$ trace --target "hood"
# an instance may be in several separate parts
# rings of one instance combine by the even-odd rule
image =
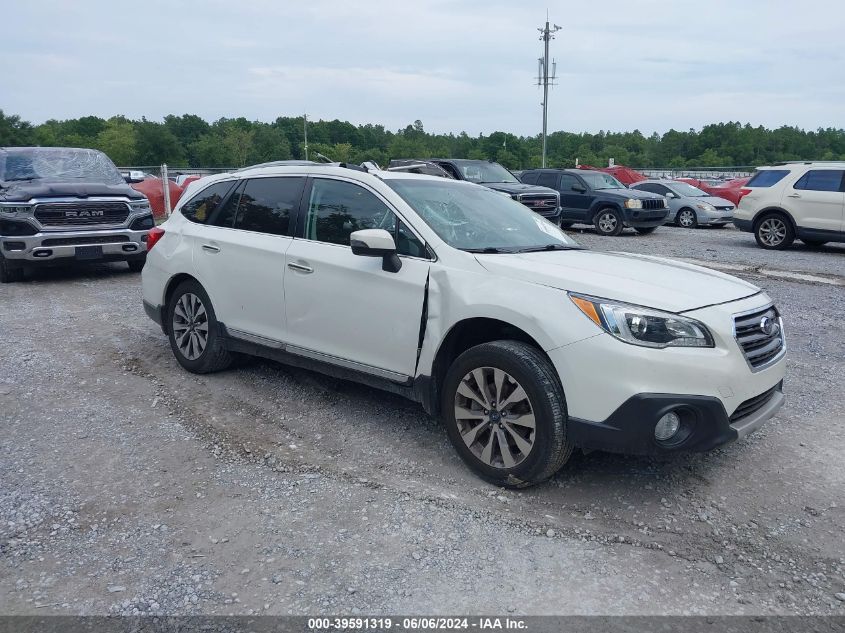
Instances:
[[[499,191],[505,192],[509,194],[524,194],[528,193],[539,194],[551,194],[558,195],[558,191],[547,187],[527,184],[523,183],[479,183],[488,188]]]
[[[728,206],[735,207],[734,203],[729,200],[722,198],[714,196],[704,196],[706,197],[695,198],[695,200],[701,202],[705,202],[717,207],[721,207]]]
[[[143,195],[124,183],[112,185],[93,182],[52,182],[40,180],[35,181],[19,182],[14,181],[7,183],[6,187],[0,189],[0,199],[7,201],[20,202],[25,202],[33,198],[66,197],[75,197],[84,198],[88,197],[121,196],[139,200],[146,199]]]
[[[745,298],[760,292],[759,288],[738,278],[698,266],[668,259],[623,253],[609,253],[584,250],[513,254],[478,254],[475,259],[485,268],[495,274],[566,290],[677,313]]]
[[[634,189],[630,189],[626,188],[622,189],[615,188],[613,189],[603,189],[594,191],[598,195],[617,195],[625,198],[642,199],[662,199],[663,196],[650,192]]]

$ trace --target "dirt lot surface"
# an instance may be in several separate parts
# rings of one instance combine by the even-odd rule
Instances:
[[[0,603],[4,614],[238,614],[411,613],[594,614],[845,614],[845,322],[845,290],[839,286],[779,280],[751,272],[749,278],[767,290],[785,314],[789,348],[786,405],[778,416],[747,440],[704,454],[656,460],[599,453],[576,455],[550,483],[522,492],[503,491],[481,482],[465,469],[439,426],[412,403],[372,390],[261,360],[209,377],[191,375],[178,368],[164,336],[141,310],[139,276],[116,264],[33,274],[26,283],[0,286]],[[689,257],[845,277],[845,247],[770,253],[755,248],[752,236],[729,230],[662,229],[652,235],[611,238],[572,233],[591,248]]]

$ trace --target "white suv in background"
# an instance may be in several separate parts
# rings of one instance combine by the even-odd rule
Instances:
[[[643,454],[711,448],[746,435],[772,417],[782,405],[786,350],[780,315],[762,290],[740,279],[687,264],[658,258],[586,251],[557,227],[518,202],[480,185],[428,176],[334,165],[263,166],[193,182],[168,221],[150,232],[143,282],[144,309],[166,334],[177,361],[190,372],[203,373],[225,369],[236,353],[252,354],[375,386],[420,402],[427,412],[440,418],[457,452],[476,473],[499,486],[521,487],[547,479],[564,464],[575,447]]]
[[[734,214],[734,225],[741,230],[754,233],[758,246],[767,249],[786,249],[798,238],[810,247],[817,247],[829,242],[845,242],[845,162],[793,162],[758,168],[757,172],[742,190],[738,208]]]

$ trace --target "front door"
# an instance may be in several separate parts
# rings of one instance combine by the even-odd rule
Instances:
[[[587,194],[589,190],[581,180],[572,174],[562,173],[559,185],[559,189],[561,196],[561,205],[564,209],[564,216],[567,219],[578,220],[584,220],[593,196]],[[587,191],[576,191],[572,187],[579,187]]]
[[[410,229],[376,193],[355,182],[331,178],[315,178],[305,195],[304,216],[297,229],[297,235],[287,252],[285,286],[287,325],[286,341],[291,352],[397,380],[414,376],[423,306],[430,261],[426,255],[427,249]],[[381,259],[353,255],[348,238],[353,231],[367,228],[382,228],[391,232],[397,242],[402,265],[398,273],[383,271]]]

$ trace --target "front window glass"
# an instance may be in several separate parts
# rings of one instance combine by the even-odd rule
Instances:
[[[514,252],[526,250],[547,250],[580,248],[578,244],[557,227],[517,202],[495,191],[461,182],[401,179],[390,179],[384,181],[410,205],[441,239],[454,248],[476,252]]]
[[[584,179],[592,190],[613,189],[625,189],[626,187],[612,175],[600,172],[585,172],[580,174],[582,179]]]
[[[707,197],[709,194],[698,188],[686,183],[678,182],[679,183],[672,183],[671,190],[682,197]]]
[[[100,151],[88,149],[62,148],[9,148],[0,155],[0,182],[23,181],[78,182],[99,183],[110,185],[125,184],[124,180],[110,159]]]
[[[479,162],[461,163],[457,164],[462,173],[465,180],[477,183],[518,183],[519,181],[505,168],[501,165],[497,163],[478,161]]]

